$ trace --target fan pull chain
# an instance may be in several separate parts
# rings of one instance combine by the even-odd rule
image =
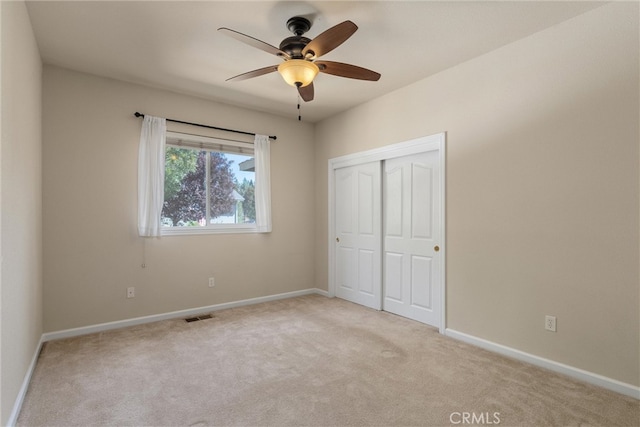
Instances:
[[[298,120],[301,121],[301,114],[300,109],[301,111],[300,95],[298,93],[298,102],[297,106],[298,112]]]

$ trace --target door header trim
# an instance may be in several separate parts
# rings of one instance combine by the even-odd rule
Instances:
[[[437,150],[444,150],[446,134],[444,132],[436,134],[418,138],[403,142],[384,146],[379,148],[373,149],[329,159],[329,171],[337,169],[375,161],[380,161],[408,155]]]

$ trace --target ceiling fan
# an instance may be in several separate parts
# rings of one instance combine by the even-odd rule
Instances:
[[[319,72],[347,78],[372,81],[377,81],[382,75],[371,70],[353,65],[334,61],[318,60],[318,58],[328,53],[340,45],[353,35],[358,28],[354,23],[348,20],[334,26],[325,31],[312,40],[303,36],[311,27],[311,22],[303,17],[297,16],[287,20],[287,28],[295,35],[285,38],[277,47],[229,28],[219,28],[218,31],[249,45],[282,58],[285,62],[243,73],[226,80],[240,81],[278,71],[287,83],[296,87],[302,99],[307,102],[314,99],[314,89],[313,80]]]

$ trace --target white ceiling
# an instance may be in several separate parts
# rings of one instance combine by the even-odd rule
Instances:
[[[276,46],[291,34],[284,24],[292,16],[304,16],[312,21],[312,29],[304,35],[312,39],[325,30],[345,20],[352,20],[360,29],[343,44],[321,59],[351,63],[383,74],[378,82],[361,81],[320,74],[315,81],[315,100],[302,105],[303,121],[315,122],[424,78],[590,10],[604,3],[569,1],[507,2],[475,1],[471,2],[399,1],[202,1],[198,2],[176,1],[163,2],[29,1],[27,5],[40,52],[45,63],[102,76],[171,90],[226,103],[295,118],[298,99],[296,89],[287,85],[277,73],[242,81],[224,82],[228,78],[247,71],[281,63],[281,59],[216,32],[218,27],[228,27]]]

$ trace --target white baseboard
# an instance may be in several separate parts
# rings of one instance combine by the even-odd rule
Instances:
[[[629,384],[594,373],[534,355],[512,348],[480,338],[447,328],[445,331],[445,335],[450,337],[484,349],[547,369],[588,383],[608,389],[615,392],[635,398],[640,400],[640,387]]]
[[[225,309],[249,305],[313,294],[319,294],[324,296],[328,296],[328,292],[317,288],[310,288],[304,290],[296,291],[254,298],[189,309],[135,318],[63,330],[43,334],[41,342],[45,342],[57,339],[67,338],[126,327],[159,321],[183,317],[187,317]]]
[[[12,427],[16,425],[19,414],[26,395],[31,378],[36,366],[37,361],[43,344],[44,342],[42,336],[41,337],[36,348],[30,364],[24,378],[13,407],[8,419],[7,426]]]
[[[326,297],[328,298],[332,298],[331,297],[328,291],[316,288],[314,288],[315,293]]]

